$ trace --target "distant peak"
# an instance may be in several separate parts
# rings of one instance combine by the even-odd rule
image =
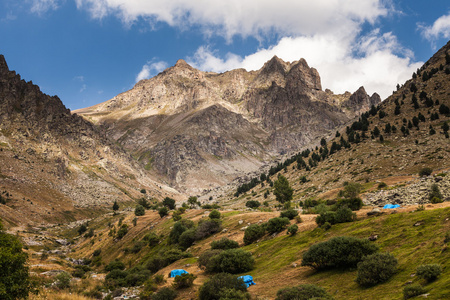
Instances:
[[[185,60],[181,59],[180,59],[176,62],[175,67],[191,67]]]
[[[10,71],[9,70],[9,69],[5,59],[4,55],[1,55],[0,53],[0,70]]]

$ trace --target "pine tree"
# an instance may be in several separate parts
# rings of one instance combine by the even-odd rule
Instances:
[[[282,175],[280,175],[276,181],[274,183],[274,192],[273,192],[276,197],[277,201],[283,204],[290,201],[292,199],[293,195],[293,189],[291,188],[289,183],[287,179]]]

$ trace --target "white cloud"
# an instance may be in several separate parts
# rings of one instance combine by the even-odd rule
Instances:
[[[426,26],[422,24],[419,24],[418,27],[422,32],[422,35],[427,39],[431,41],[433,41],[438,38],[442,37],[443,38],[450,38],[450,13],[442,16],[435,21],[432,26]]]
[[[147,79],[153,76],[167,68],[168,64],[166,62],[162,61],[152,61],[148,62],[144,65],[139,73],[136,77],[136,82],[141,81],[139,80]]]
[[[210,0],[206,1],[170,0],[76,0],[78,9],[87,9],[91,14],[93,18],[102,18],[110,14],[118,15],[126,23],[130,24],[140,18],[147,20],[151,23],[162,22],[185,29],[187,26],[198,25],[203,29],[205,34],[221,35],[229,39],[235,35],[250,36],[259,36],[269,33],[276,33],[286,35],[308,35],[329,32],[339,35],[354,30],[358,30],[358,24],[366,22],[374,23],[381,16],[387,15],[390,10],[385,1],[377,0],[319,0],[311,1],[289,0],[280,1],[266,0]]]
[[[378,92],[383,99],[391,94],[397,83],[402,83],[411,77],[411,75],[422,63],[412,61],[412,53],[399,45],[395,37],[391,33],[381,34],[376,30],[368,35],[358,39],[356,36],[342,39],[332,35],[317,35],[310,37],[287,37],[280,40],[278,44],[266,49],[261,49],[255,53],[244,57],[240,57],[230,53],[223,59],[219,58],[215,52],[206,47],[200,47],[189,62],[196,67],[203,70],[221,72],[231,69],[242,67],[248,70],[258,70],[264,63],[275,55],[286,61],[294,61],[305,58],[310,67],[316,68],[321,76],[323,88],[328,88],[337,93],[342,93],[346,91],[354,92],[363,84],[368,93]]]
[[[31,12],[36,14],[41,15],[45,13],[50,10],[55,10],[58,8],[58,4],[60,0],[31,0]]]
[[[81,93],[87,89],[87,85],[85,84],[83,84],[82,87],[81,87],[79,92]]]

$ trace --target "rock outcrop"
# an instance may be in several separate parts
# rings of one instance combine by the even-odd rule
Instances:
[[[331,91],[323,92],[318,71],[308,66],[304,59],[290,63],[274,57],[258,71],[249,72],[239,69],[219,74],[199,71],[182,60],[153,78],[138,82],[134,88],[103,103],[76,112],[94,123],[105,127],[108,135],[136,157],[148,168],[152,168],[167,179],[170,184],[191,193],[197,193],[226,183],[244,172],[254,171],[278,155],[296,151],[301,147],[315,145],[317,137],[330,132],[379,102],[380,98],[376,95],[369,97],[362,88],[355,94],[334,95]]]

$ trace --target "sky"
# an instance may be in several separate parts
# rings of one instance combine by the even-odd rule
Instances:
[[[4,55],[9,66],[25,79],[39,85],[43,93],[57,95],[70,110],[96,105],[132,88],[139,80],[153,77],[166,68],[174,65],[178,59],[183,59],[196,68],[205,71],[224,72],[238,67],[256,71],[275,55],[290,62],[305,58],[310,67],[316,68],[321,76],[323,89],[327,88],[336,93],[353,92],[363,85],[369,94],[376,92],[384,99],[400,84],[411,78],[412,73],[450,40],[450,1],[445,0],[239,0],[5,0],[0,0],[0,54]]]

